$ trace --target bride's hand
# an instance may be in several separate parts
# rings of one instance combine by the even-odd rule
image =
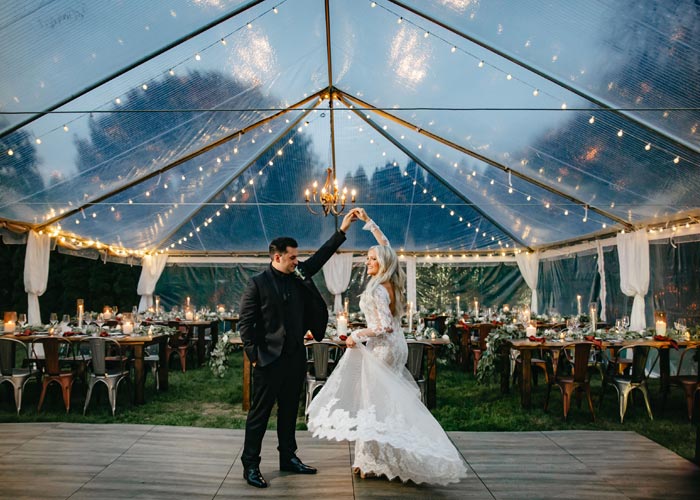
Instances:
[[[352,337],[350,336],[348,336],[345,342],[346,342],[346,346],[349,348],[351,348],[355,347],[356,343]]]

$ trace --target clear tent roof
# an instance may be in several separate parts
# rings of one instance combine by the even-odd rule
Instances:
[[[334,218],[311,214],[304,202],[304,190],[333,166],[340,184],[358,190],[357,200],[381,226],[394,246],[408,252],[504,252],[551,247],[642,226],[696,222],[700,181],[700,79],[700,6],[693,0],[579,2],[444,0],[419,1],[309,0],[255,1],[211,0],[58,2],[31,0],[0,3],[0,174],[0,222],[14,228],[46,228],[73,243],[133,251],[213,254],[264,252],[271,238],[286,233],[298,238],[301,249],[313,249],[333,230]],[[354,230],[343,249],[366,249],[372,236]]]

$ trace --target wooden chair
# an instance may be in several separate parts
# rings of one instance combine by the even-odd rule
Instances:
[[[88,382],[88,388],[83,411],[85,413],[89,404],[94,386],[98,383],[102,383],[107,387],[109,400],[113,416],[115,416],[117,391],[120,383],[125,380],[130,383],[129,375],[130,371],[126,364],[127,358],[123,355],[121,345],[114,339],[106,337],[92,337],[87,340],[91,357],[90,370]],[[118,362],[117,366],[107,367],[110,360]]]
[[[694,403],[696,394],[700,391],[700,373],[693,373],[693,366],[697,367],[696,359],[700,354],[700,345],[688,348],[683,351],[680,357],[676,374],[669,377],[669,384],[681,387],[684,391],[686,402],[688,419],[692,422]],[[667,394],[663,394],[663,405],[665,406]]]
[[[423,342],[408,342],[408,354],[406,366],[409,372],[419,387],[423,404],[427,406],[426,389],[426,379],[425,375],[426,369],[426,362],[427,348],[431,347],[429,343]]]
[[[617,357],[612,359],[608,362],[604,380],[602,385],[599,406],[601,408],[605,391],[607,385],[612,385],[616,390],[618,395],[620,419],[622,424],[627,408],[629,395],[634,390],[638,390],[642,393],[648,414],[650,419],[653,420],[653,415],[650,406],[646,381],[646,365],[650,350],[650,346],[638,345],[623,346],[618,353]],[[628,364],[621,355],[626,351],[632,349],[632,359],[629,374],[620,374],[620,369],[619,364],[623,362]]]
[[[29,348],[26,344],[17,339],[9,337],[2,337],[0,340],[0,384],[7,382],[13,387],[14,399],[16,406],[18,416],[21,410],[23,389],[25,385],[36,372],[34,368],[35,364],[29,361]],[[23,361],[27,363],[28,367],[17,367]]]
[[[315,393],[317,389],[324,385],[331,372],[330,367],[332,363],[330,363],[331,356],[340,350],[340,346],[334,343],[328,342],[315,342],[309,345],[307,351],[310,351],[313,369],[313,373],[307,373],[306,382],[306,392],[305,413],[306,413]]]
[[[37,339],[35,343],[42,346],[44,351],[42,389],[38,406],[38,411],[41,411],[48,386],[53,382],[57,383],[61,388],[65,408],[67,413],[70,411],[70,403],[72,386],[75,379],[75,373],[74,371],[76,359],[70,342],[66,339],[62,337],[47,337],[45,338]],[[70,365],[68,371],[64,368],[66,364]]]
[[[166,362],[169,366],[171,356],[176,353],[179,357],[182,373],[186,372],[187,355],[188,349],[192,335],[192,329],[188,326],[176,321],[168,322],[168,326],[176,329],[175,333],[171,334],[168,340],[166,348]]]
[[[592,342],[578,342],[563,346],[564,351],[568,351],[572,350],[573,354],[564,358],[573,362],[570,375],[557,375],[553,383],[548,384],[547,396],[545,401],[544,410],[547,412],[552,386],[556,384],[562,394],[564,419],[568,418],[572,395],[576,395],[580,407],[581,397],[585,393],[593,421],[595,421],[595,413],[591,396],[590,378],[589,371],[589,362],[592,345]]]

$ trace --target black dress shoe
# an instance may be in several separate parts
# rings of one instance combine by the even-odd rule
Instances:
[[[313,467],[306,465],[297,457],[294,457],[289,460],[283,461],[282,459],[280,462],[280,470],[290,472],[301,474],[317,474],[317,469]]]
[[[267,488],[268,484],[262,475],[260,471],[258,466],[251,466],[244,469],[243,476],[249,485],[259,488]]]

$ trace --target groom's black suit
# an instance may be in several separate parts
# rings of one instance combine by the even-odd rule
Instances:
[[[311,279],[323,266],[346,239],[343,231],[337,231],[314,255],[296,267],[305,278],[281,273],[271,266],[250,280],[242,297],[240,310],[239,327],[245,351],[251,362],[255,364],[253,376],[254,384],[253,401],[247,417],[244,450],[241,458],[244,468],[260,464],[260,450],[272,407],[278,402],[278,433],[280,461],[289,461],[296,453],[295,429],[300,395],[305,378],[306,370],[305,350],[303,345],[305,332],[309,329],[317,341],[323,340],[328,319],[328,314],[325,302]]]

